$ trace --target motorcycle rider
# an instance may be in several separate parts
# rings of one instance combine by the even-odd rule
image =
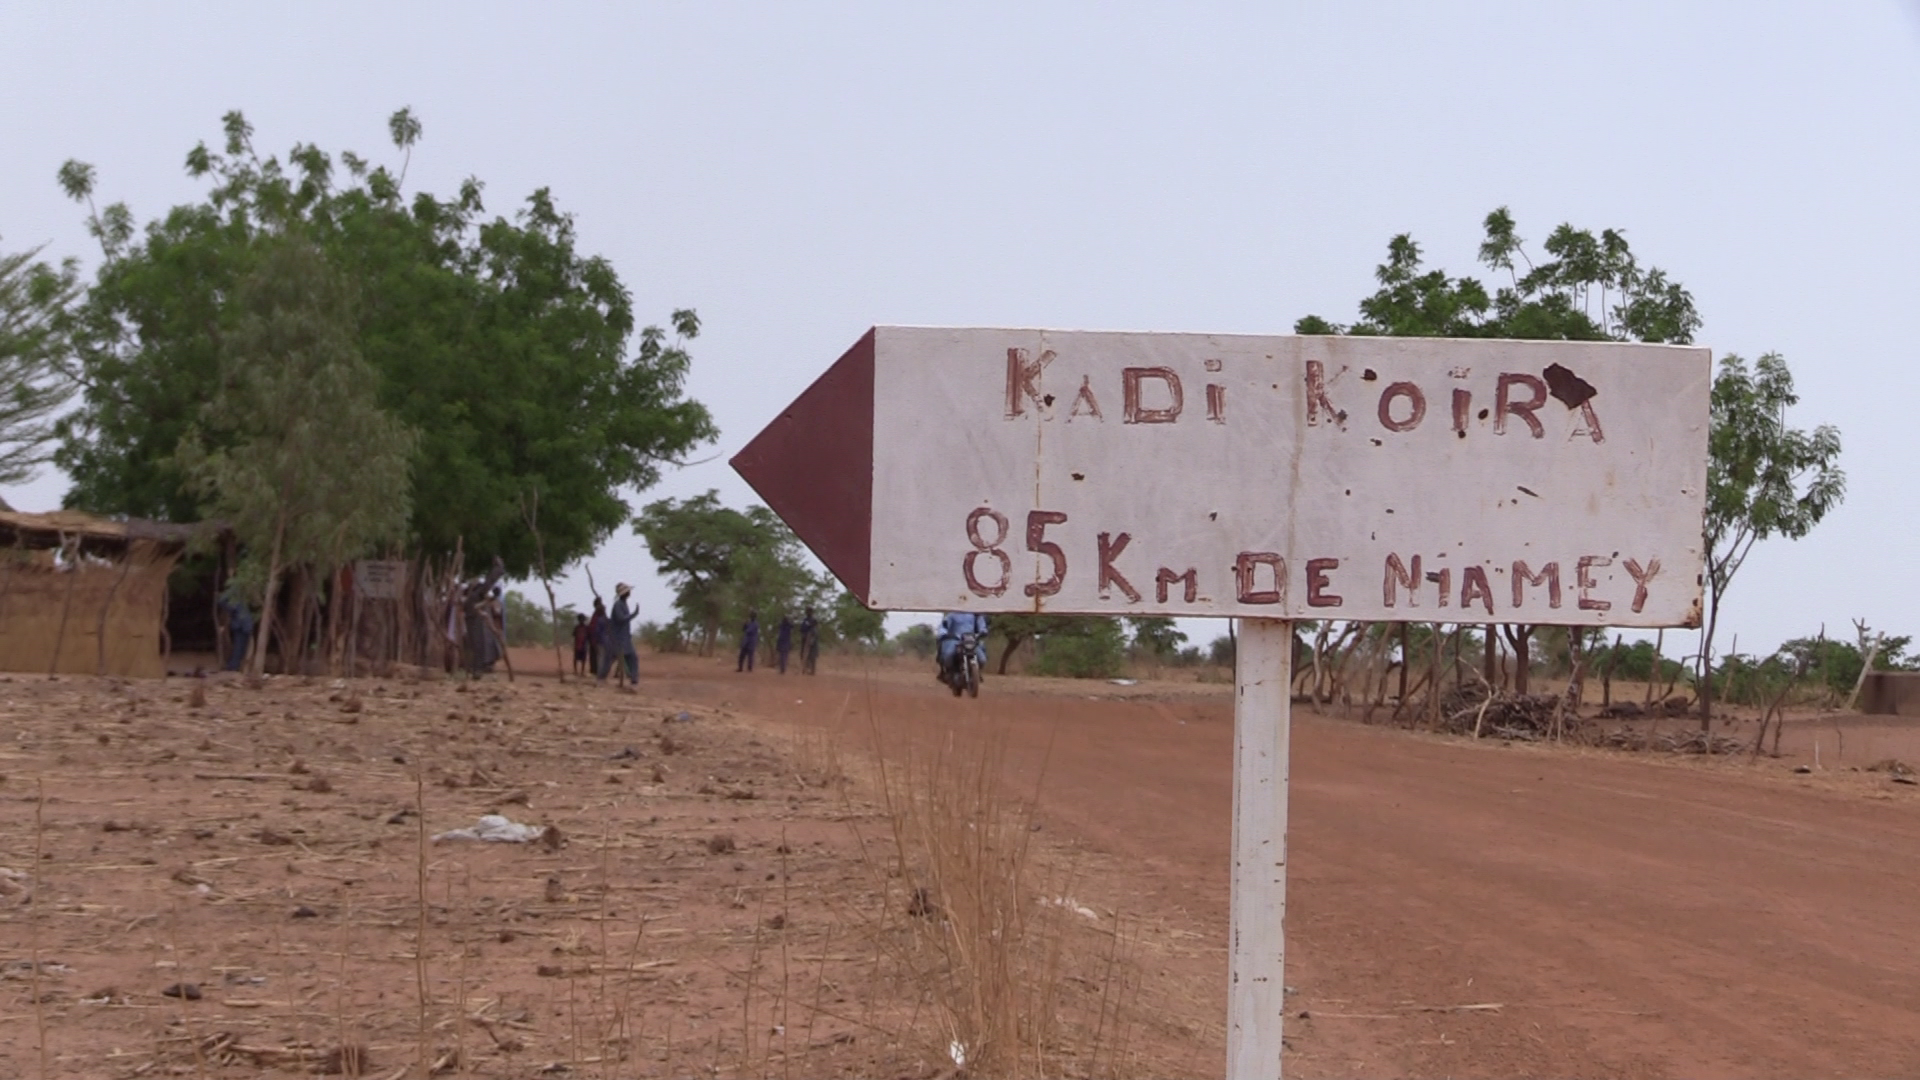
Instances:
[[[985,640],[988,632],[988,621],[986,616],[963,612],[947,612],[942,619],[938,641],[938,663],[936,677],[944,679],[956,654],[963,634],[972,633],[976,634],[976,651],[979,664],[984,669],[987,657]]]

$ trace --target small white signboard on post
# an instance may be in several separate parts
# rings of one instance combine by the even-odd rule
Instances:
[[[1292,618],[1649,627],[1699,624],[1711,366],[1707,349],[1633,344],[1357,337],[1252,336],[875,327],[733,459],[733,465],[855,595],[873,609],[1236,617],[1244,620],[1237,657],[1235,818],[1228,1076],[1280,1075],[1287,751]]]
[[[397,560],[359,560],[354,565],[354,586],[357,593],[362,599],[379,600],[396,600],[400,597],[406,569],[406,562]]]

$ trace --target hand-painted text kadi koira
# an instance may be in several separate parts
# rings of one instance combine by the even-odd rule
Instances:
[[[1711,356],[1705,348],[1631,343],[876,326],[737,458],[749,480],[855,594],[874,609],[1593,625],[1645,627],[1690,625],[1700,614]]]

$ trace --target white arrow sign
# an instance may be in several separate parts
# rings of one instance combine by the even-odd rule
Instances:
[[[1653,626],[1698,624],[1711,354],[1702,348],[1626,344],[1355,337],[1244,336],[876,327],[733,463],[859,597],[872,608]]]

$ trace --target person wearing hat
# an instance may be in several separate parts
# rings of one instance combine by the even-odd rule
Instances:
[[[622,664],[627,681],[637,687],[638,677],[638,660],[632,637],[632,622],[638,610],[630,603],[631,586],[625,583],[616,585],[616,601],[607,618],[602,665],[596,676],[604,682],[609,669],[616,663]]]

